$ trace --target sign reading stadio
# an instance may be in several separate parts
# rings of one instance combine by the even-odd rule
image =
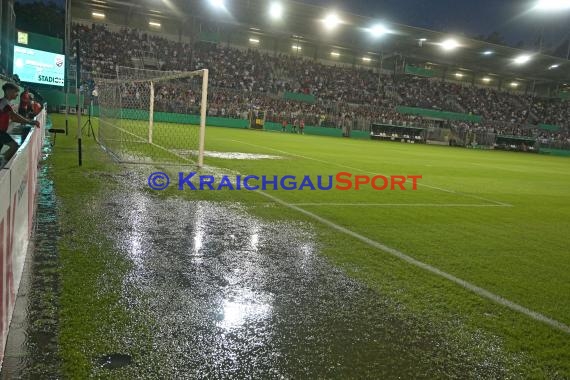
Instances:
[[[38,50],[20,46],[14,46],[14,73],[18,75],[21,81],[26,82],[64,87],[65,63],[65,56],[60,54],[51,53],[46,51]]]

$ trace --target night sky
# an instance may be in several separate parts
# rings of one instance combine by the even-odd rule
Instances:
[[[547,14],[529,12],[536,0],[295,0],[308,3],[369,16],[382,20],[439,31],[461,34],[471,37],[475,37],[482,34],[488,35],[495,31],[501,34],[507,44],[513,46],[520,41],[524,42],[524,47],[532,49],[542,30],[546,40],[545,47],[549,48],[557,45],[567,38],[570,32],[570,11]],[[20,3],[28,3],[37,1],[52,2],[64,8],[66,0],[16,0]]]
[[[16,3],[30,4],[31,3],[42,2],[46,4],[53,3],[57,5],[58,7],[65,8],[65,0],[16,0]]]
[[[522,40],[528,48],[536,39],[543,27],[547,45],[559,43],[567,37],[570,30],[570,10],[563,14],[539,14],[527,11],[533,6],[534,1],[526,0],[373,0],[300,0],[303,2],[351,12],[401,24],[446,32],[463,33],[468,36],[488,35],[494,31],[501,33],[507,43],[513,45]]]

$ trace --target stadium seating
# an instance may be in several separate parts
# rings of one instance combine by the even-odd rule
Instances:
[[[504,135],[531,136],[552,142],[570,144],[570,108],[567,101],[543,99],[486,88],[456,84],[434,79],[420,78],[408,75],[380,76],[371,70],[326,65],[312,60],[284,55],[268,55],[255,50],[243,50],[202,43],[191,45],[177,42],[125,28],[118,32],[112,32],[102,25],[94,24],[90,27],[74,23],[73,38],[81,41],[83,70],[102,76],[116,76],[116,65],[133,66],[133,58],[145,54],[156,55],[161,70],[195,70],[206,68],[210,69],[209,115],[243,119],[251,106],[267,108],[267,120],[279,122],[285,119],[290,120],[302,114],[308,125],[330,126],[339,127],[342,115],[349,114],[357,121],[357,129],[367,130],[370,123],[375,121],[397,125],[429,126],[432,122],[419,116],[399,114],[394,108],[401,105],[456,112],[482,116],[482,122],[447,121],[445,125],[450,128],[479,132],[484,131]],[[174,112],[178,104],[200,104],[198,93],[191,88],[176,88],[164,86],[157,90],[156,102],[157,110]],[[285,92],[312,94],[316,100],[313,104],[280,97]],[[559,130],[540,129],[541,124],[556,124]],[[135,94],[136,88],[125,88],[125,91]]]

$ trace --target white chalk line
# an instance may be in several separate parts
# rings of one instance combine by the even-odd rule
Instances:
[[[310,206],[343,207],[432,207],[436,208],[455,207],[473,207],[477,208],[494,207],[513,207],[509,205],[491,204],[463,204],[459,203],[455,204],[451,204],[425,203],[291,203],[291,205],[298,206]]]
[[[438,276],[442,277],[466,289],[483,298],[485,298],[531,318],[570,335],[570,326],[525,307],[487,290],[455,276],[443,271],[436,267],[418,260],[384,244],[368,238],[355,232],[330,221],[316,214],[284,201],[274,196],[262,191],[256,191],[260,194],[284,206],[296,211],[317,221],[331,228],[354,238],[370,246],[380,250],[400,259],[414,266],[418,267]]]
[[[431,265],[418,260],[398,250],[364,236],[358,233],[341,226],[318,215],[302,208],[297,205],[289,203],[275,196],[260,190],[254,192],[256,192],[277,203],[298,212],[315,220],[331,228],[354,238],[374,248],[387,253],[408,263],[450,281],[483,298],[522,314],[536,321],[541,322],[553,328],[568,334],[570,334],[570,326],[507,299],[478,286],[453,275]],[[229,170],[237,175],[241,173],[234,170]],[[511,207],[507,205],[502,207]],[[490,207],[495,205],[487,205]]]
[[[570,335],[570,326],[525,307],[467,281],[463,280],[440,269],[431,265],[418,260],[384,244],[373,240],[328,220],[314,213],[301,208],[297,205],[289,203],[275,196],[257,189],[255,192],[260,194],[274,202],[296,211],[317,221],[331,228],[354,238],[374,248],[387,253],[412,265],[418,267],[438,276],[446,279],[468,290],[481,297],[520,313],[532,319],[547,325]],[[240,173],[232,169],[228,170],[238,175]],[[510,207],[508,204],[502,207]],[[495,205],[489,205],[486,207],[491,207]]]
[[[190,159],[184,157],[164,147],[154,143],[151,143],[144,139],[144,138],[124,129],[111,123],[107,122],[103,120],[100,120],[100,124],[102,122],[116,129],[124,132],[137,138],[142,141],[139,143],[148,144],[164,151],[178,158],[191,164],[196,164],[196,162]],[[118,140],[124,143],[125,143],[123,140]],[[110,140],[104,140],[107,141],[112,141]],[[131,142],[126,142],[126,143],[130,143]]]
[[[318,162],[323,163],[329,165],[333,165],[344,168],[354,170],[356,171],[373,175],[385,175],[380,173],[375,173],[370,171],[364,170],[346,165],[340,164],[335,162],[322,160],[315,158],[297,154],[277,149],[250,143],[239,140],[231,139],[226,139],[226,141],[230,141],[239,143],[259,148],[266,149],[278,152],[284,154]],[[444,192],[458,195],[468,197],[490,203],[492,203],[506,207],[513,207],[513,205],[506,203],[473,195],[459,192],[456,191],[421,183],[418,182],[418,186],[422,186]]]

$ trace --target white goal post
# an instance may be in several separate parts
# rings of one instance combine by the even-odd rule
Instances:
[[[161,162],[178,164],[193,164],[203,168],[204,159],[208,89],[208,69],[186,72],[161,71],[122,67],[117,67],[117,80],[99,80],[99,99],[100,121],[99,136],[102,143],[119,161],[137,163],[152,163]]]

